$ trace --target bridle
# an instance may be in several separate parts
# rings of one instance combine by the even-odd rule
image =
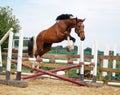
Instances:
[[[79,28],[81,27],[77,26],[75,28],[75,32],[77,28],[78,31],[76,32],[78,35],[79,37],[81,33],[84,33],[84,31]]]

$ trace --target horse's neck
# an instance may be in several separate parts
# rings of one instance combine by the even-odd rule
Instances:
[[[63,21],[60,20],[56,22],[56,24],[58,27],[58,28],[62,30],[66,30],[67,26]]]
[[[70,34],[72,28],[68,28],[67,30]]]
[[[70,33],[71,32],[71,28],[67,25],[65,25],[67,24],[62,21],[58,21],[60,22],[56,22],[57,31],[64,33],[66,32]]]

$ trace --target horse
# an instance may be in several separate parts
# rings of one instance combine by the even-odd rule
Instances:
[[[82,41],[85,39],[84,26],[83,21],[84,23],[85,19],[77,19],[78,22],[75,27],[75,31],[77,35],[81,38],[81,42]],[[75,41],[73,40],[73,45],[71,46],[69,42],[70,40],[70,36],[67,36],[68,44],[68,46],[66,48],[67,51],[69,52],[73,50],[74,49],[74,45]],[[71,38],[73,39],[75,38]]]
[[[78,18],[73,16],[72,14],[63,14],[59,15],[56,19],[56,23],[47,29],[40,32],[36,37],[32,37],[28,42],[28,54],[30,57],[34,57],[35,55],[35,57],[40,56],[40,57],[44,54],[50,50],[51,50],[51,47],[53,43],[57,43],[67,39],[69,36],[69,39],[73,41],[74,42],[75,42],[75,38],[70,35],[72,27],[73,28],[75,28],[75,31],[81,39],[83,41],[85,38],[84,29],[84,25],[83,23],[85,19],[78,19]]]

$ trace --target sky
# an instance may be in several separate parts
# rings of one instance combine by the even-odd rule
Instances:
[[[108,47],[113,50],[115,45],[117,45],[117,51],[120,52],[120,7],[120,0],[0,0],[0,6],[4,7],[9,6],[13,9],[13,14],[19,19],[21,27],[22,27],[21,31],[23,31],[25,37],[29,37],[37,35],[39,32],[50,27],[51,26],[56,22],[55,20],[58,15],[66,13],[75,15],[76,16],[81,19],[86,18],[85,23],[84,21],[85,29],[85,34],[86,38],[84,42],[84,45],[88,47],[89,47],[96,41],[98,45],[98,48],[103,49],[105,48],[103,47]],[[70,34],[76,38],[76,43],[74,44],[78,45],[80,44],[80,40],[78,36],[76,35],[74,31],[73,30]],[[62,43],[54,44],[55,45],[61,45],[65,46],[67,43],[67,41],[63,41]]]

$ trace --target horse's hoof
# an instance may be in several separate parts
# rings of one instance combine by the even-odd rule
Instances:
[[[69,45],[67,47],[66,45],[66,49],[69,53],[70,52],[74,49]]]

